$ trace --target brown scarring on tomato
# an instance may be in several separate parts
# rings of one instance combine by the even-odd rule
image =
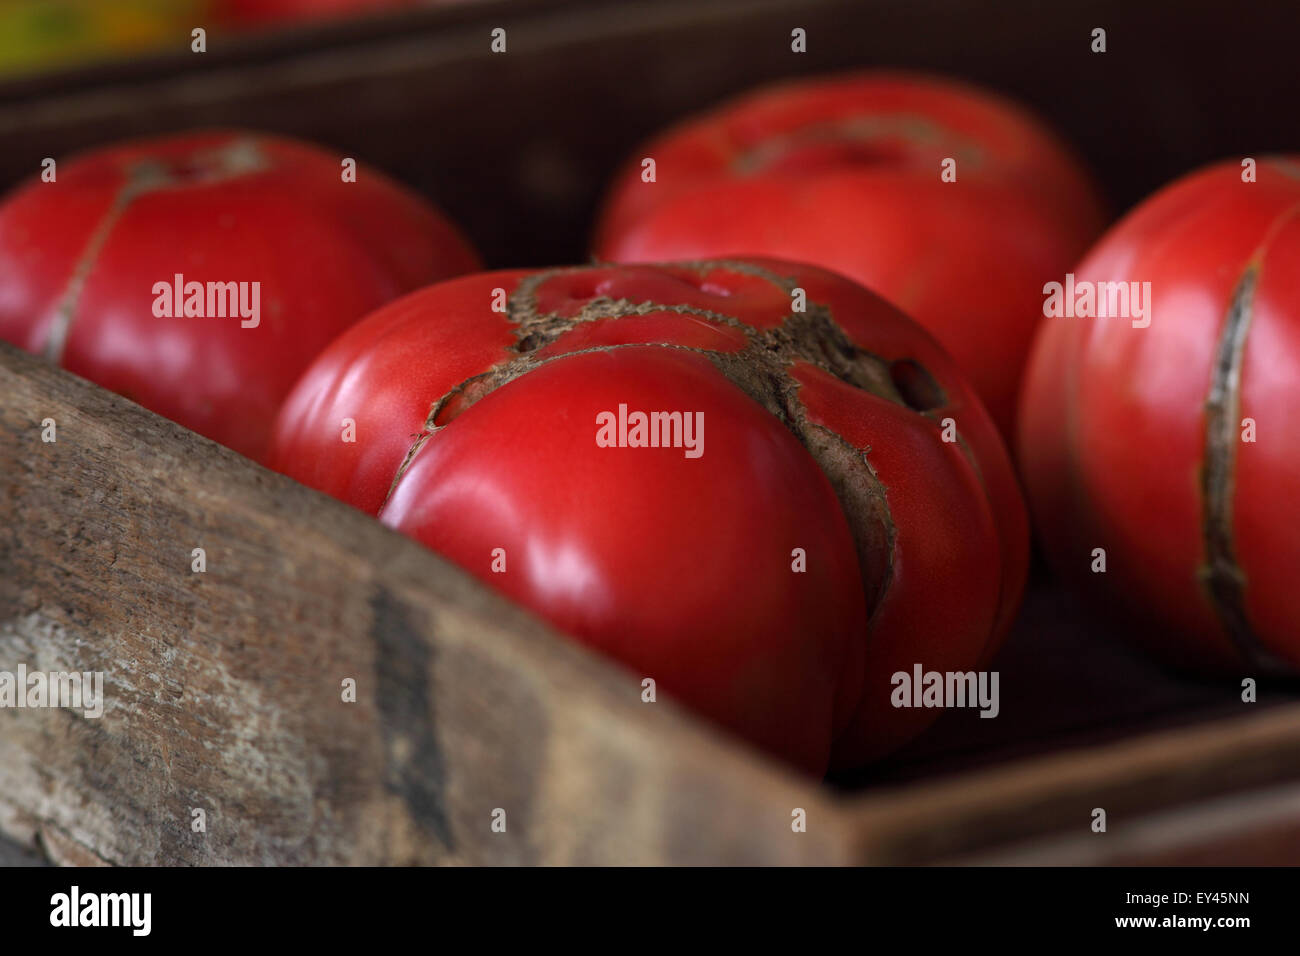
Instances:
[[[1110,231],[1077,268],[1075,283],[1148,283],[1151,296],[1142,319],[1081,317],[1048,318],[1039,334],[1027,374],[1020,418],[1019,452],[1039,534],[1056,567],[1148,646],[1179,667],[1231,674],[1294,671],[1300,667],[1300,606],[1294,587],[1300,568],[1300,395],[1294,370],[1300,365],[1300,184],[1294,159],[1260,158],[1253,182],[1236,159],[1185,176],[1142,203]],[[1093,572],[1094,549],[1105,551],[1106,572]]]
[[[987,414],[948,356],[920,329],[874,294],[824,270],[769,259],[486,273],[432,286],[377,312],[325,350],[288,398],[277,422],[273,466],[371,513],[441,552],[523,605],[739,734],[808,770],[859,763],[893,750],[924,729],[937,712],[893,707],[891,675],[921,662],[927,669],[965,671],[984,665],[1002,639],[1019,604],[1027,560],[1025,513],[1005,450]],[[600,422],[615,409],[700,415],[698,456],[679,446],[601,445]],[[339,441],[339,421],[356,421],[357,442]],[[806,296],[806,309],[793,308],[797,289]]]
[[[341,158],[312,145],[258,133],[211,130],[120,144],[59,161],[54,181],[31,181],[9,196],[0,209],[0,336],[253,458],[264,455],[277,406],[312,357],[341,331],[387,301],[422,285],[475,269],[479,261],[457,230],[424,200],[364,166],[353,181],[344,181]],[[233,286],[248,297],[248,316],[233,315]],[[159,290],[174,284],[185,293],[183,312],[169,306],[173,297]],[[200,287],[203,308],[191,309],[190,289]]]

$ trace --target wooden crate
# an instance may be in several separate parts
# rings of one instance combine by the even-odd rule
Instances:
[[[5,513],[0,526],[0,660],[44,670],[103,671],[109,707],[98,720],[51,708],[0,711],[0,830],[68,862],[157,863],[908,863],[952,860],[1086,862],[1143,860],[1295,861],[1300,833],[1300,703],[1264,706],[1252,713],[1014,760],[991,768],[871,785],[856,795],[795,777],[665,703],[642,703],[638,678],[571,645],[434,555],[370,519],[100,388],[0,345],[0,440]],[[1112,823],[1103,837],[1089,831],[1092,808],[1105,807]],[[190,570],[194,547],[206,549],[207,571]],[[194,808],[207,813],[207,833],[191,832]],[[808,814],[808,832],[791,831],[796,807]],[[356,703],[341,700],[346,677],[358,684]],[[41,440],[46,418],[57,422],[57,442]],[[490,828],[497,807],[506,810],[506,833]]]
[[[110,709],[97,721],[60,710],[0,710],[0,833],[70,863],[1292,863],[1300,861],[1300,693],[1266,684],[1257,704],[1242,704],[1236,685],[1201,684],[1168,675],[1114,641],[1047,580],[1037,579],[1016,633],[1001,658],[1004,714],[993,722],[954,712],[903,754],[861,773],[821,783],[798,777],[666,702],[641,703],[639,676],[592,657],[433,555],[375,522],[81,380],[0,345],[0,666],[105,671]],[[1277,105],[1295,103],[1300,77],[1279,58],[1289,4],[1268,4],[1224,27],[1218,3],[1180,3],[1177,17],[1118,1],[1049,6],[1010,0],[992,23],[984,5],[742,2],[579,3],[496,3],[215,45],[204,60],[188,54],[0,87],[0,183],[32,174],[42,158],[122,136],[221,123],[309,136],[376,163],[428,193],[464,223],[496,266],[580,261],[598,189],[638,139],[672,118],[765,78],[867,63],[938,68],[1002,88],[1035,105],[1087,153],[1120,206],[1193,164],[1246,147],[1300,149],[1300,129],[1279,129]],[[1114,56],[1089,59],[1085,37],[1093,24],[1109,28]],[[511,53],[488,54],[488,29],[507,27]],[[788,53],[791,26],[809,30],[809,57]],[[1223,79],[1253,94],[1226,108]],[[1108,833],[1090,831],[1095,807],[1108,810]],[[206,549],[207,572],[191,572],[192,548]],[[58,442],[41,441],[43,419],[57,421]],[[807,833],[791,832],[794,809],[807,811]],[[358,682],[356,703],[340,699],[345,677]],[[193,809],[206,811],[207,832],[192,831]],[[495,809],[506,810],[506,833],[491,830]],[[1205,44],[1214,41],[1218,61],[1204,70]]]

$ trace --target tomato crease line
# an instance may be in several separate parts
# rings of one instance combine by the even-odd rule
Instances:
[[[1202,530],[1206,559],[1200,573],[1213,607],[1228,636],[1246,658],[1267,670],[1283,669],[1280,661],[1264,646],[1250,624],[1245,605],[1246,576],[1237,558],[1232,526],[1236,460],[1238,440],[1237,419],[1240,408],[1241,372],[1248,333],[1252,322],[1254,299],[1263,257],[1257,254],[1247,266],[1234,289],[1217,346],[1205,411],[1206,423],[1205,459],[1201,471],[1202,495]]]

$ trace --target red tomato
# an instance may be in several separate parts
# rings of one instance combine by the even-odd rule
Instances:
[[[1062,145],[1022,110],[989,94],[949,81],[896,73],[868,73],[783,83],[754,93],[680,125],[642,147],[612,188],[594,243],[599,259],[634,262],[755,254],[813,263],[853,278],[889,299],[931,332],[957,360],[1005,435],[1011,435],[1019,377],[1039,316],[1043,283],[1065,272],[1103,225],[1101,206],[1087,176]],[[941,181],[944,159],[955,159],[956,182]],[[655,160],[655,182],[642,181],[644,158]]]
[[[456,230],[424,201],[370,170],[359,170],[355,183],[342,181],[341,157],[299,142],[242,132],[205,132],[118,145],[59,163],[54,182],[34,181],[22,187],[0,207],[0,336],[253,458],[264,454],[274,414],[294,381],[321,348],[369,311],[418,286],[477,268],[477,258]]]
[[[487,273],[432,286],[382,309],[329,346],[300,381],[278,417],[272,466],[369,512],[438,551],[581,641],[611,655],[718,722],[808,770],[860,762],[894,748],[924,728],[936,712],[890,707],[891,675],[919,663],[936,670],[969,670],[992,654],[1018,604],[1026,566],[1026,516],[1006,453],[987,414],[945,354],[924,332],[871,292],[817,268],[755,260],[681,265],[600,267]],[[945,419],[952,419],[957,441],[944,441]]]
[[[255,27],[292,22],[322,20],[416,7],[421,0],[212,0],[214,15],[219,23],[237,28]]]
[[[1097,283],[1131,283],[1129,316],[1047,318],[1028,364],[1020,422],[1020,447],[1027,486],[1042,539],[1058,567],[1109,606],[1128,612],[1138,636],[1184,667],[1239,669],[1244,658],[1256,665],[1300,667],[1300,535],[1300,243],[1300,163],[1295,157],[1260,160],[1256,182],[1243,182],[1243,165],[1233,160],[1187,176],[1148,199],[1110,231],[1075,271],[1075,302],[1090,288],[1098,302],[1113,291]],[[1131,302],[1150,283],[1145,317]],[[1098,547],[1105,552],[1105,572],[1092,571]]]

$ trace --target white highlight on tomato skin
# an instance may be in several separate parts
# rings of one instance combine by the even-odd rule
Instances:
[[[611,593],[604,570],[591,559],[590,549],[583,543],[575,540],[548,540],[540,536],[530,536],[526,543],[524,558],[531,590],[536,594],[544,596],[548,606],[556,608],[582,608],[585,617],[596,620],[612,611],[606,596]]]
[[[385,524],[409,534],[413,528],[439,528],[456,537],[428,542],[437,550],[454,559],[467,554],[484,553],[502,545],[502,529],[514,529],[515,538],[507,549],[511,556],[510,570],[499,577],[511,579],[551,608],[579,608],[596,618],[613,612],[606,572],[593,557],[589,545],[577,537],[557,539],[537,530],[525,502],[520,502],[512,493],[499,487],[490,475],[461,472],[454,468],[422,476],[413,482],[411,472],[400,482],[378,517]],[[473,530],[444,519],[448,514],[474,514]]]

